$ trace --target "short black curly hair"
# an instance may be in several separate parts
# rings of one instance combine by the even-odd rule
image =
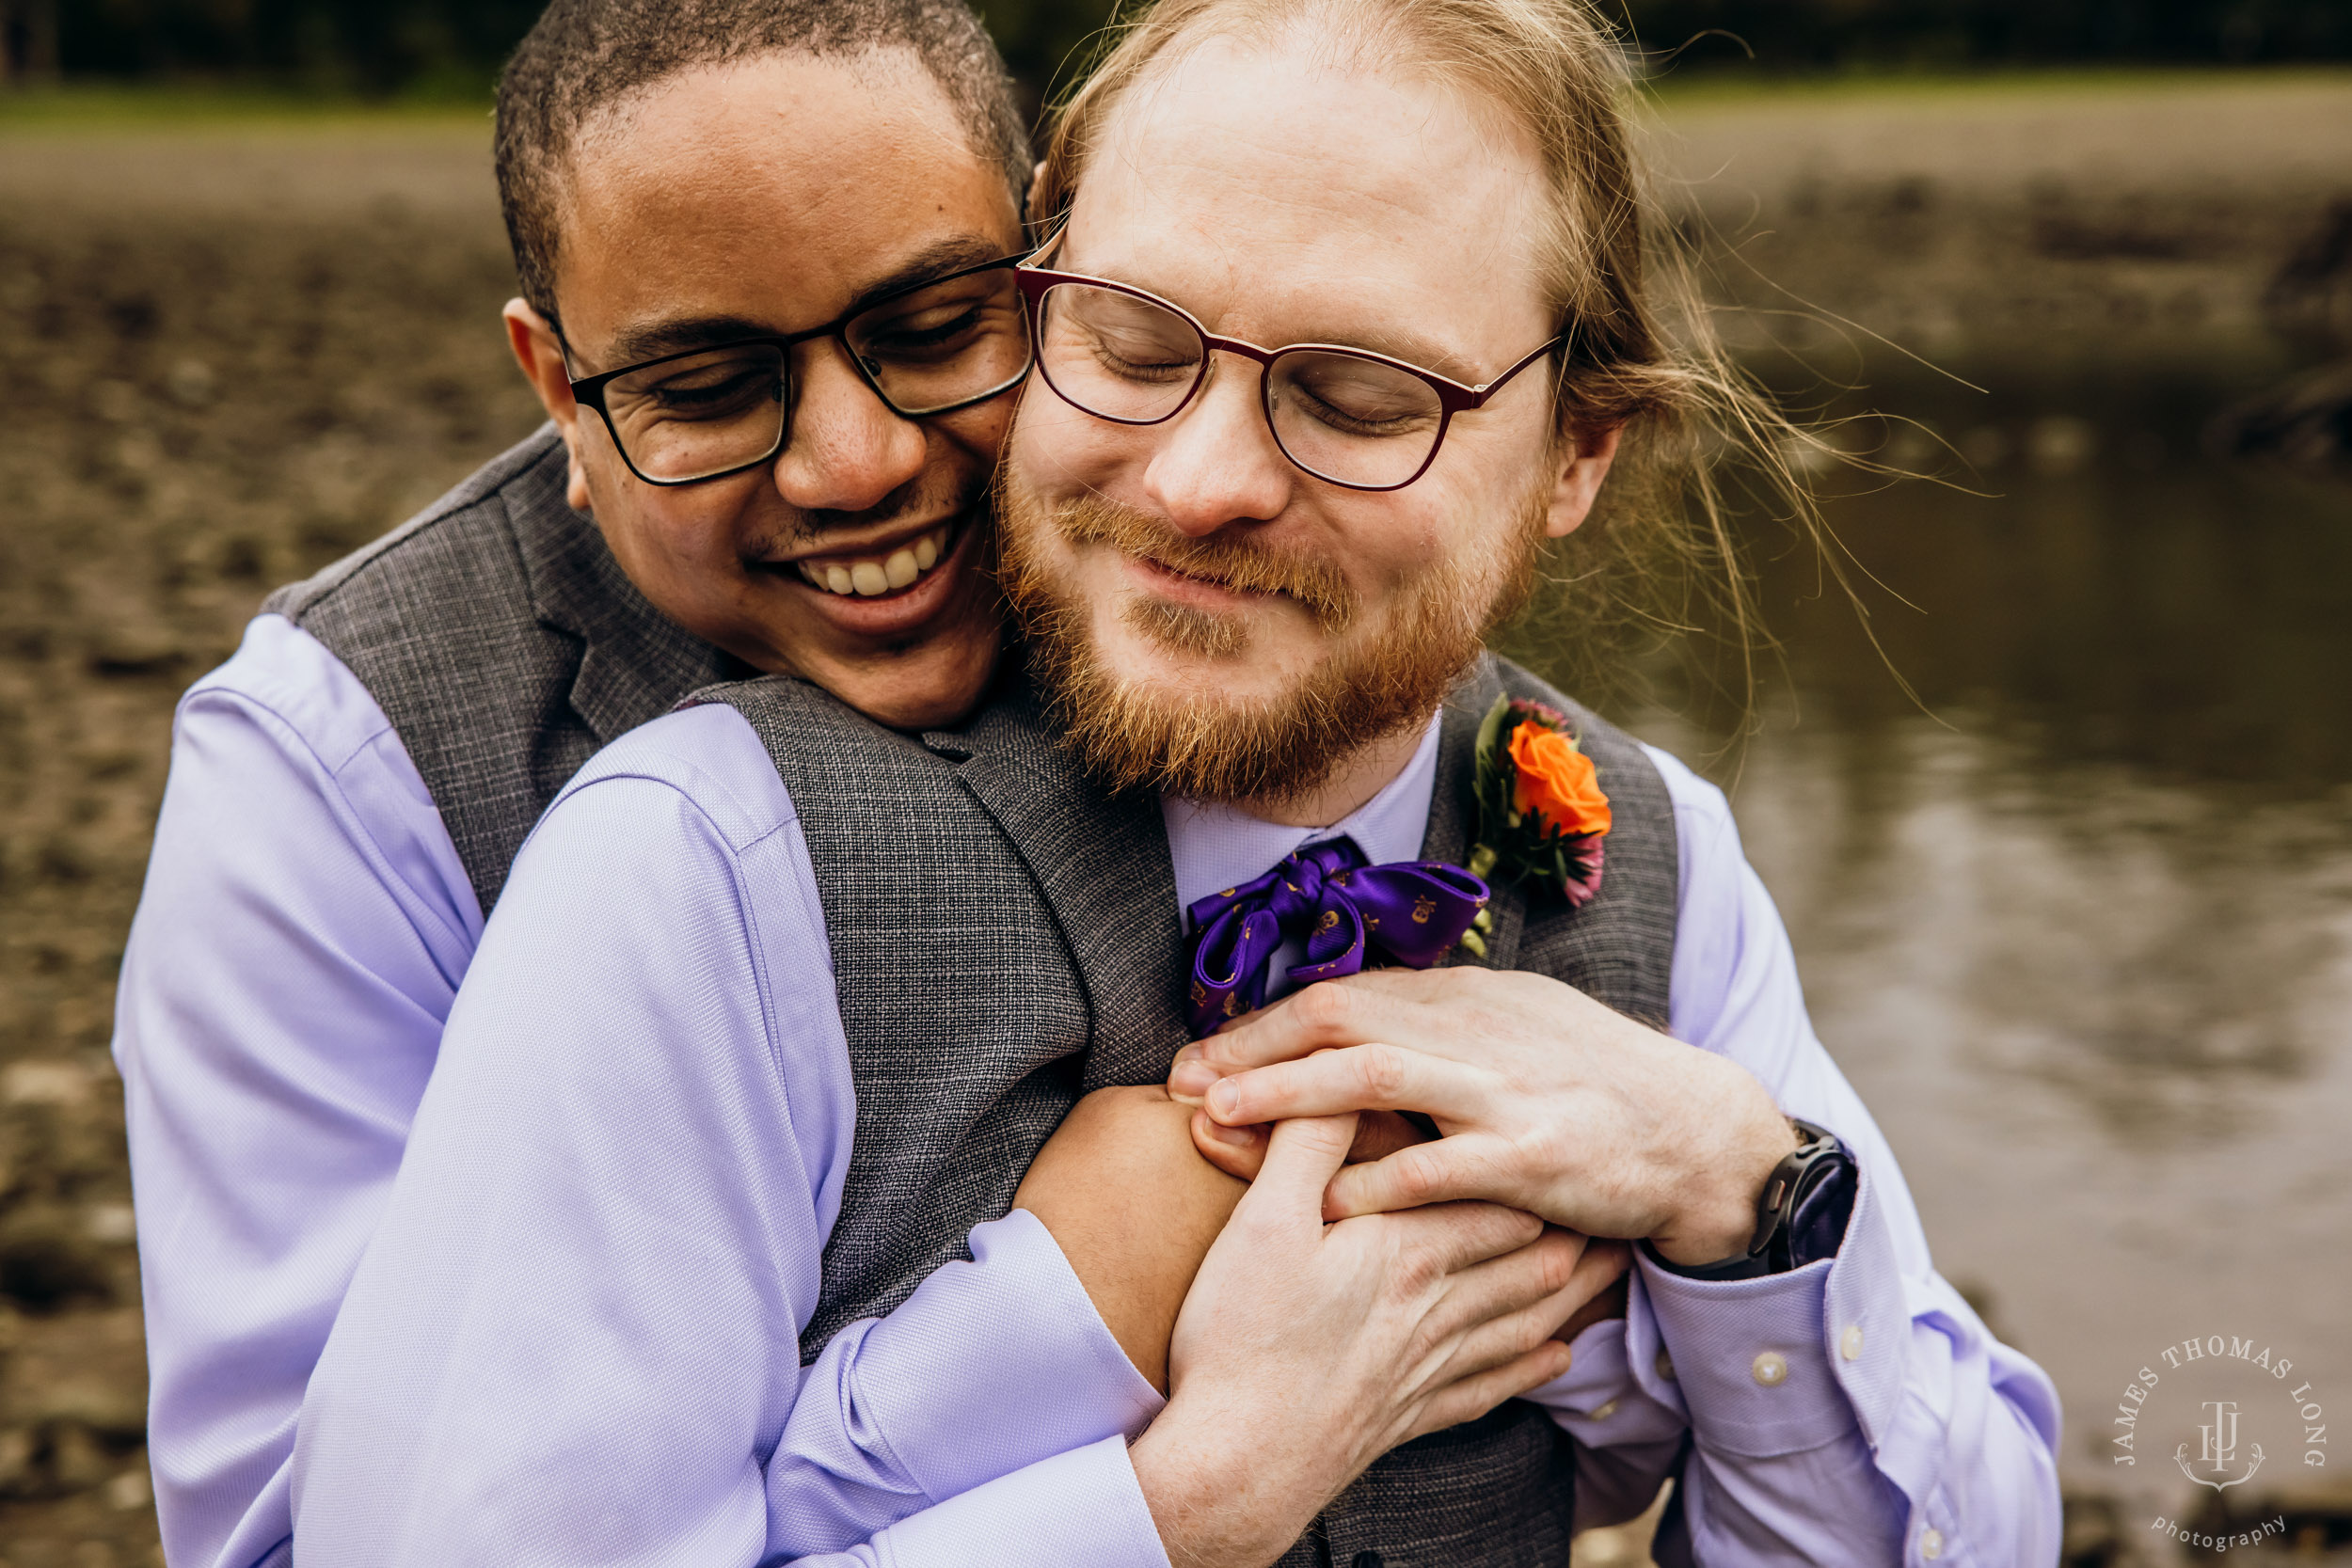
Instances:
[[[1011,80],[983,24],[961,0],[553,0],[506,64],[497,93],[495,154],[502,207],[524,299],[551,323],[557,320],[553,281],[562,235],[557,214],[565,166],[580,130],[606,108],[679,71],[776,53],[824,57],[894,49],[909,52],[940,83],[976,154],[1002,166],[1018,208],[1032,168],[1029,140]]]

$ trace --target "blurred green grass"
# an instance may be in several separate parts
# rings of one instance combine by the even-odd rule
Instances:
[[[171,130],[367,127],[487,127],[492,103],[487,84],[472,83],[464,90],[418,90],[386,98],[239,85],[69,83],[0,90],[0,135],[25,132],[67,133]]]
[[[421,84],[389,98],[248,85],[71,83],[0,90],[0,134],[222,129],[468,128],[484,125],[492,110],[489,84],[470,78]],[[1851,103],[1891,99],[2049,101],[2101,96],[2133,96],[2216,87],[2352,83],[2352,66],[2177,68],[2151,67],[2012,69],[1962,71],[1852,70],[1797,75],[1709,66],[1671,71],[1644,84],[1661,108],[1757,103]]]
[[[1769,72],[1708,66],[1663,73],[1645,82],[1645,88],[1663,105],[1778,102],[1860,102],[1906,98],[1994,101],[2005,98],[2043,101],[2103,96],[2139,96],[2220,87],[2352,84],[2352,66],[2298,64],[2275,66],[2176,67],[2159,66],[2063,66],[1942,71],[1858,68],[1811,73]]]

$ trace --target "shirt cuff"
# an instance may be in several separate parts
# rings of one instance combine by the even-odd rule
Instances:
[[[1629,1362],[1629,1321],[1613,1318],[1587,1326],[1571,1343],[1571,1366],[1565,1374],[1520,1396],[1549,1412],[1559,1426],[1586,1448],[1622,1447],[1678,1439],[1687,1423],[1679,1406],[1652,1397],[1633,1374]]]
[[[1085,1563],[1089,1568],[1169,1568],[1168,1560],[1122,1438],[1114,1436],[1025,1467],[893,1525],[871,1539],[874,1558],[884,1568],[1001,1568],[1008,1563]]]
[[[1643,1291],[1698,1442],[1713,1451],[1764,1459],[1815,1449],[1857,1429],[1874,1447],[1894,1413],[1902,1385],[1910,1319],[1893,1243],[1866,1165],[1839,1254],[1794,1271],[1750,1280],[1706,1282],[1685,1278],[1636,1253]]]
[[[909,1480],[930,1500],[946,1499],[1043,1459],[1110,1438],[1132,1438],[1154,1418],[1166,1402],[1126,1358],[1045,1226],[1027,1211],[1017,1210],[969,1233],[973,1260],[948,1262],[931,1274],[902,1307],[869,1324],[834,1374],[843,1379],[844,1406],[887,1448]]]

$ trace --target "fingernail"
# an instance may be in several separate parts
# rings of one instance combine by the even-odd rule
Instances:
[[[1183,1102],[1198,1103],[1220,1077],[1216,1069],[1197,1056],[1188,1060],[1180,1058],[1172,1069],[1167,1086],[1170,1098]]]
[[[1221,1144],[1237,1148],[1248,1147],[1255,1139],[1254,1130],[1248,1127],[1229,1127],[1211,1118],[1203,1118],[1205,1135]]]
[[[1239,1109],[1239,1093],[1237,1087],[1229,1079],[1216,1079],[1212,1086],[1207,1089],[1204,1102],[1212,1115],[1222,1120],[1234,1119],[1234,1115]]]

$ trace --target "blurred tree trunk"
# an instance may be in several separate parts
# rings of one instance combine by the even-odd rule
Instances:
[[[0,0],[0,87],[52,81],[57,76],[57,0]]]

